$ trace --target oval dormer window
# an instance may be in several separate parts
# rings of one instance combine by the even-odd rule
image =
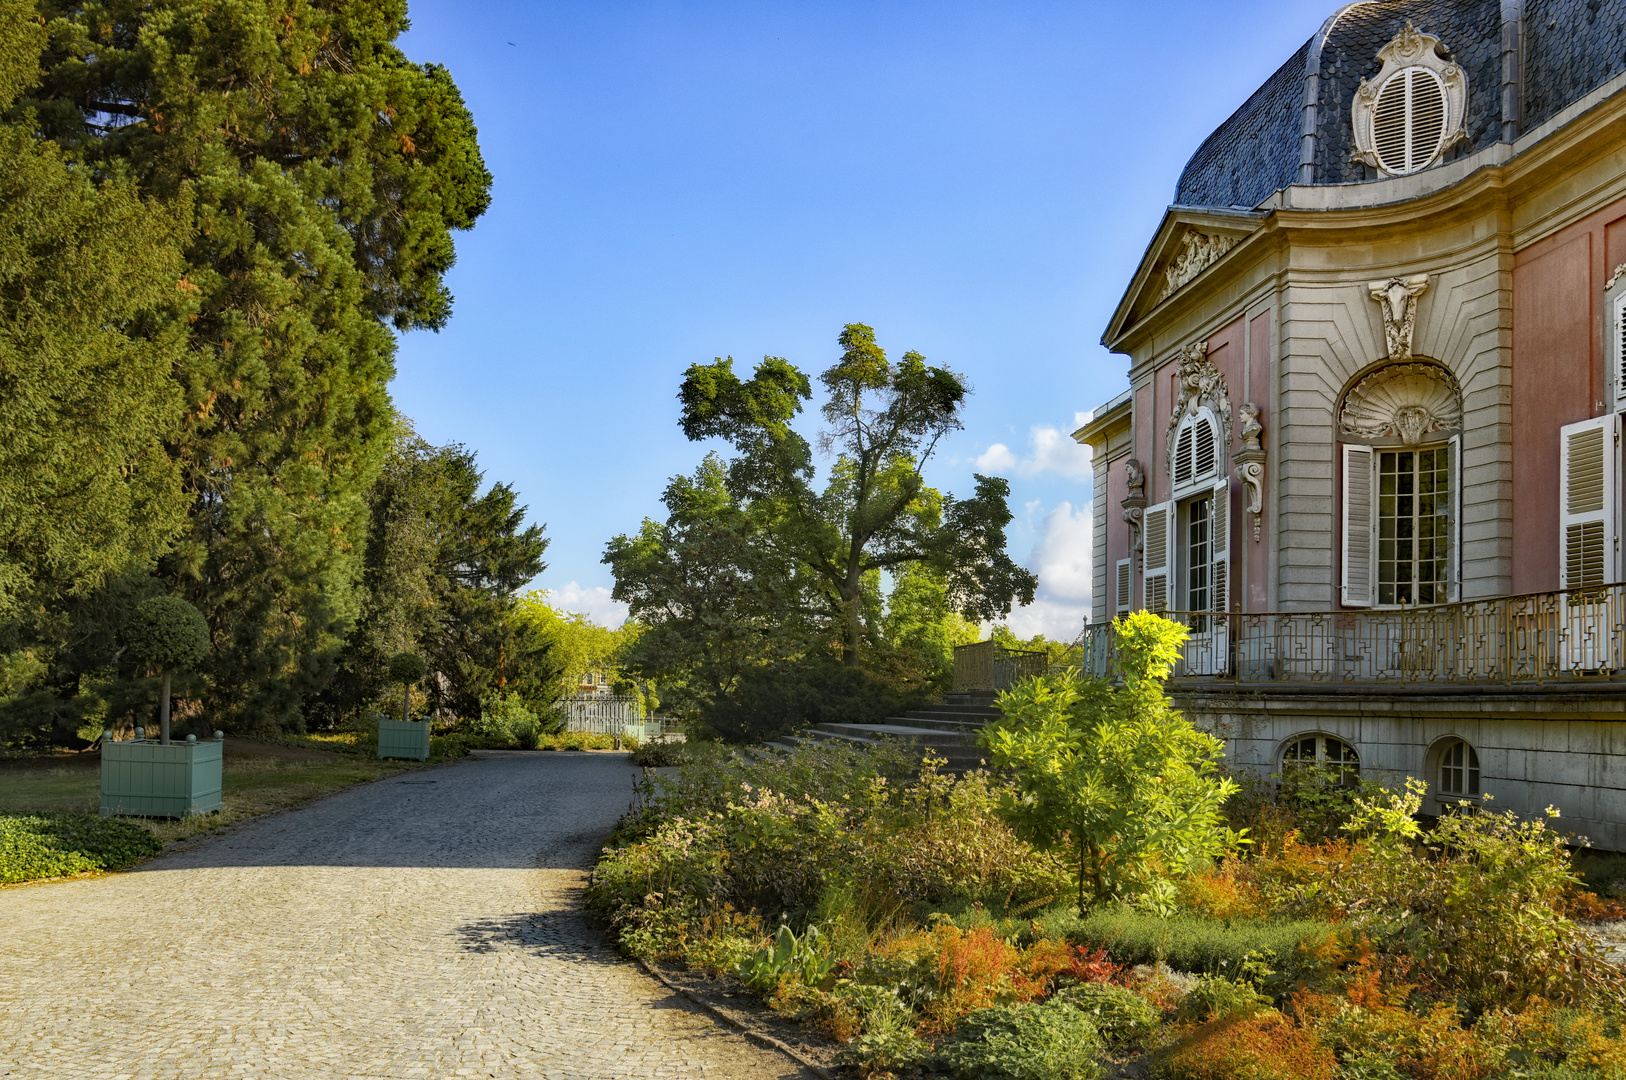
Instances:
[[[1466,71],[1447,58],[1439,38],[1418,31],[1410,23],[1377,54],[1383,67],[1371,81],[1363,78],[1353,100],[1352,117],[1358,159],[1376,167],[1385,177],[1409,175],[1438,164],[1451,146],[1468,137],[1464,128],[1467,100]]]
[[[1443,82],[1435,72],[1423,67],[1410,67],[1394,73],[1383,85],[1378,94],[1373,114],[1373,143],[1379,165],[1387,174],[1404,175],[1427,167],[1439,153],[1446,131],[1446,97]]]

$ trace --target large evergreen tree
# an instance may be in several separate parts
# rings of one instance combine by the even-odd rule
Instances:
[[[41,130],[100,178],[132,178],[142,192],[185,209],[188,227],[177,229],[187,269],[177,289],[189,301],[183,362],[175,367],[181,419],[166,441],[190,504],[187,530],[160,566],[161,575],[206,613],[214,642],[205,681],[210,715],[239,727],[298,723],[302,698],[324,685],[346,629],[356,617],[369,488],[383,462],[393,427],[387,395],[396,329],[439,328],[452,304],[442,279],[453,260],[451,230],[469,228],[487,205],[489,184],[469,114],[445,69],[409,62],[393,42],[408,24],[401,0],[119,0],[89,4],[41,0],[48,36],[41,76],[13,107],[31,110]]]
[[[70,742],[91,699],[78,696],[80,673],[108,666],[115,656],[114,628],[153,584],[147,575],[184,526],[186,505],[178,465],[165,450],[181,420],[181,392],[172,375],[184,359],[184,316],[193,308],[180,249],[190,230],[186,198],[144,199],[129,176],[89,174],[58,146],[39,137],[28,109],[10,109],[0,127],[0,738]],[[0,0],[0,110],[7,110],[21,91],[36,83],[46,35],[30,2]]]
[[[476,714],[481,696],[492,690],[516,694],[532,705],[545,705],[558,695],[553,683],[557,671],[546,634],[518,613],[516,590],[543,570],[542,556],[547,545],[542,526],[524,526],[525,511],[512,488],[499,482],[482,493],[483,479],[472,452],[458,445],[435,447],[420,438],[400,419],[397,437],[379,479],[368,492],[369,524],[363,556],[361,615],[346,642],[336,676],[316,699],[313,718],[322,723],[340,722],[376,704],[389,687],[388,660],[403,651],[422,654],[431,670],[425,685],[433,706],[464,715]]]

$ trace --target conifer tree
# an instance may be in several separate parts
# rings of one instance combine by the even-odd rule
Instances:
[[[409,62],[393,42],[408,24],[402,0],[110,0],[104,3],[45,0],[40,5],[49,37],[37,86],[19,100],[48,135],[100,176],[133,178],[147,195],[188,208],[179,291],[189,299],[184,359],[175,369],[182,420],[166,441],[189,502],[188,528],[161,566],[162,578],[205,612],[216,644],[206,669],[209,712],[236,727],[298,723],[302,699],[327,681],[345,630],[358,614],[357,582],[366,529],[365,493],[382,464],[393,431],[386,386],[394,367],[391,329],[439,328],[451,312],[443,275],[453,262],[452,230],[469,228],[487,206],[489,183],[470,116],[445,68]]]

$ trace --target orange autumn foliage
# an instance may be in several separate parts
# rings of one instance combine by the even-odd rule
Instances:
[[[1209,1021],[1182,1038],[1165,1060],[1159,1074],[1167,1080],[1333,1080],[1337,1063],[1332,1051],[1320,1045],[1314,1032],[1299,1026],[1279,1012],[1269,1011],[1251,1015],[1234,1015]]]

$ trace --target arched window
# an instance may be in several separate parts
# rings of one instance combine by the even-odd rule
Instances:
[[[1284,749],[1282,757],[1283,773],[1296,768],[1317,767],[1324,769],[1341,784],[1353,784],[1359,775],[1360,763],[1358,754],[1350,744],[1334,736],[1319,734],[1301,737],[1290,741]]]
[[[1478,756],[1473,747],[1463,739],[1451,739],[1440,751],[1438,762],[1438,778],[1437,793],[1442,796],[1475,797],[1480,793],[1480,764]]]
[[[1211,412],[1205,408],[1193,413],[1182,422],[1176,433],[1171,468],[1173,486],[1177,492],[1197,486],[1211,487],[1217,475],[1219,463],[1217,425]]]

